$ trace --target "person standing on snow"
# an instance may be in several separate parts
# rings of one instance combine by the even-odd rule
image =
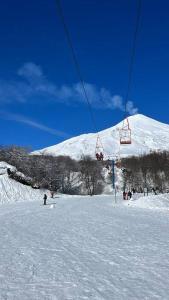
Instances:
[[[147,195],[148,197],[148,188],[146,186],[143,191],[144,191],[144,196]]]
[[[131,191],[129,191],[128,194],[129,199],[131,199],[132,195]]]
[[[126,200],[126,192],[124,190],[123,195],[123,200]]]
[[[44,202],[43,204],[46,205],[47,195],[45,193],[43,198]]]
[[[51,198],[54,198],[54,191],[51,191]]]

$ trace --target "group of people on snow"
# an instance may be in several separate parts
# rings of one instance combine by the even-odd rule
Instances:
[[[132,192],[131,191],[125,192],[124,190],[123,195],[123,200],[130,200],[132,197]]]
[[[133,187],[132,191],[129,190],[128,192],[124,191],[123,192],[123,200],[129,200],[131,199],[133,194],[135,194],[136,191]],[[48,197],[46,193],[45,193],[43,197],[44,203],[43,201],[43,205],[46,205],[47,199]],[[152,192],[156,195],[157,195],[157,188],[155,189],[156,188],[152,188]],[[148,189],[144,190],[143,189],[144,195],[144,196],[147,195],[148,197]],[[52,190],[51,192],[51,198],[55,197],[54,196],[54,192]]]
[[[123,200],[130,200],[132,198],[132,194],[133,196],[136,192],[137,191],[133,188],[130,192],[130,190],[127,192],[124,191],[123,194]]]
[[[140,193],[142,193],[144,194],[144,196],[148,196],[149,194],[149,192],[151,192],[155,195],[157,195],[159,191],[158,187],[149,189],[146,187],[142,188],[138,188],[140,189],[136,191],[137,190],[133,188],[130,192],[130,189],[128,192],[124,191],[123,192],[123,200],[129,200],[133,197],[131,196],[137,192]]]
[[[96,159],[99,161],[103,161],[104,156],[102,152],[98,153],[96,153]]]

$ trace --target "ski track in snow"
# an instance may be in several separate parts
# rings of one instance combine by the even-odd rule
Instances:
[[[168,274],[169,266],[169,241],[168,237],[169,215],[168,211],[141,209],[139,208],[113,204],[113,196],[97,196],[93,197],[62,197],[51,200],[47,203],[55,202],[55,204],[44,207],[40,201],[5,204],[0,206],[0,298],[7,300],[68,300],[73,299],[111,300],[132,299],[136,300],[151,299],[169,299],[169,278]]]

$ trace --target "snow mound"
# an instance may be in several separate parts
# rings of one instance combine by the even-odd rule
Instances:
[[[169,125],[161,123],[155,120],[140,114],[128,117],[132,134],[132,144],[120,147],[119,140],[119,129],[121,129],[123,121],[113,127],[99,132],[100,139],[103,145],[105,157],[108,158],[113,157],[120,153],[121,156],[140,155],[140,154],[149,153],[150,151],[169,150]],[[32,154],[39,155],[50,155],[57,156],[61,155],[65,156],[69,156],[74,159],[79,160],[84,155],[88,155],[95,158],[95,149],[97,137],[97,133],[89,133],[74,137],[56,145],[39,150],[33,152]]]
[[[29,186],[24,185],[14,180],[9,178],[7,174],[0,176],[0,203],[12,202],[21,201],[25,201],[42,200],[43,194],[44,193],[40,190],[37,190],[32,188]]]
[[[0,203],[12,202],[21,201],[25,201],[42,200],[43,196],[43,191],[34,189],[29,186],[27,186],[16,181],[8,177],[7,172],[7,168],[9,168],[15,172],[16,168],[10,165],[5,162],[0,162]]]
[[[156,195],[144,196],[137,199],[133,199],[125,202],[124,200],[124,204],[129,206],[143,208],[150,209],[154,209],[169,210],[169,194],[162,194],[160,195]]]
[[[1,161],[0,164],[0,175],[7,174],[7,169],[10,169],[12,171],[16,171],[16,168],[13,166],[5,162]]]

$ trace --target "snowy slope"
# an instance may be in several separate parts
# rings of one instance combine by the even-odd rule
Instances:
[[[120,206],[113,206],[113,197],[83,197],[64,199],[55,199],[56,203],[52,210],[48,204],[45,208],[40,202],[30,202],[16,203],[1,206],[0,213],[0,300],[80,300],[84,299],[99,300],[165,300],[169,299],[169,278],[168,274],[169,266],[169,241],[168,237],[169,219],[168,211],[150,210]]]
[[[129,121],[132,132],[132,145],[119,146],[119,130],[122,126],[122,122],[111,128],[104,130],[99,133],[104,149],[105,156],[108,158],[117,155],[125,156],[132,155],[137,155],[150,152],[152,150],[169,150],[169,125],[161,123],[155,120],[140,114],[129,117]],[[59,155],[67,155],[75,159],[80,159],[82,155],[89,155],[94,158],[95,154],[95,149],[97,137],[97,133],[93,133],[89,134],[84,134],[67,140],[59,144],[49,147],[43,149],[32,153],[37,154],[42,154],[58,156]]]
[[[124,201],[123,204],[126,205],[134,207],[143,208],[165,210],[169,210],[169,194],[150,195],[148,196],[141,196],[138,194],[139,195],[134,195],[132,199],[128,201]]]
[[[7,168],[13,169],[14,170],[15,168],[4,162],[0,162],[0,204],[3,203],[21,201],[26,201],[39,200],[43,198],[43,191],[38,190],[34,189],[29,186],[24,185],[14,180],[9,178],[7,174]]]

